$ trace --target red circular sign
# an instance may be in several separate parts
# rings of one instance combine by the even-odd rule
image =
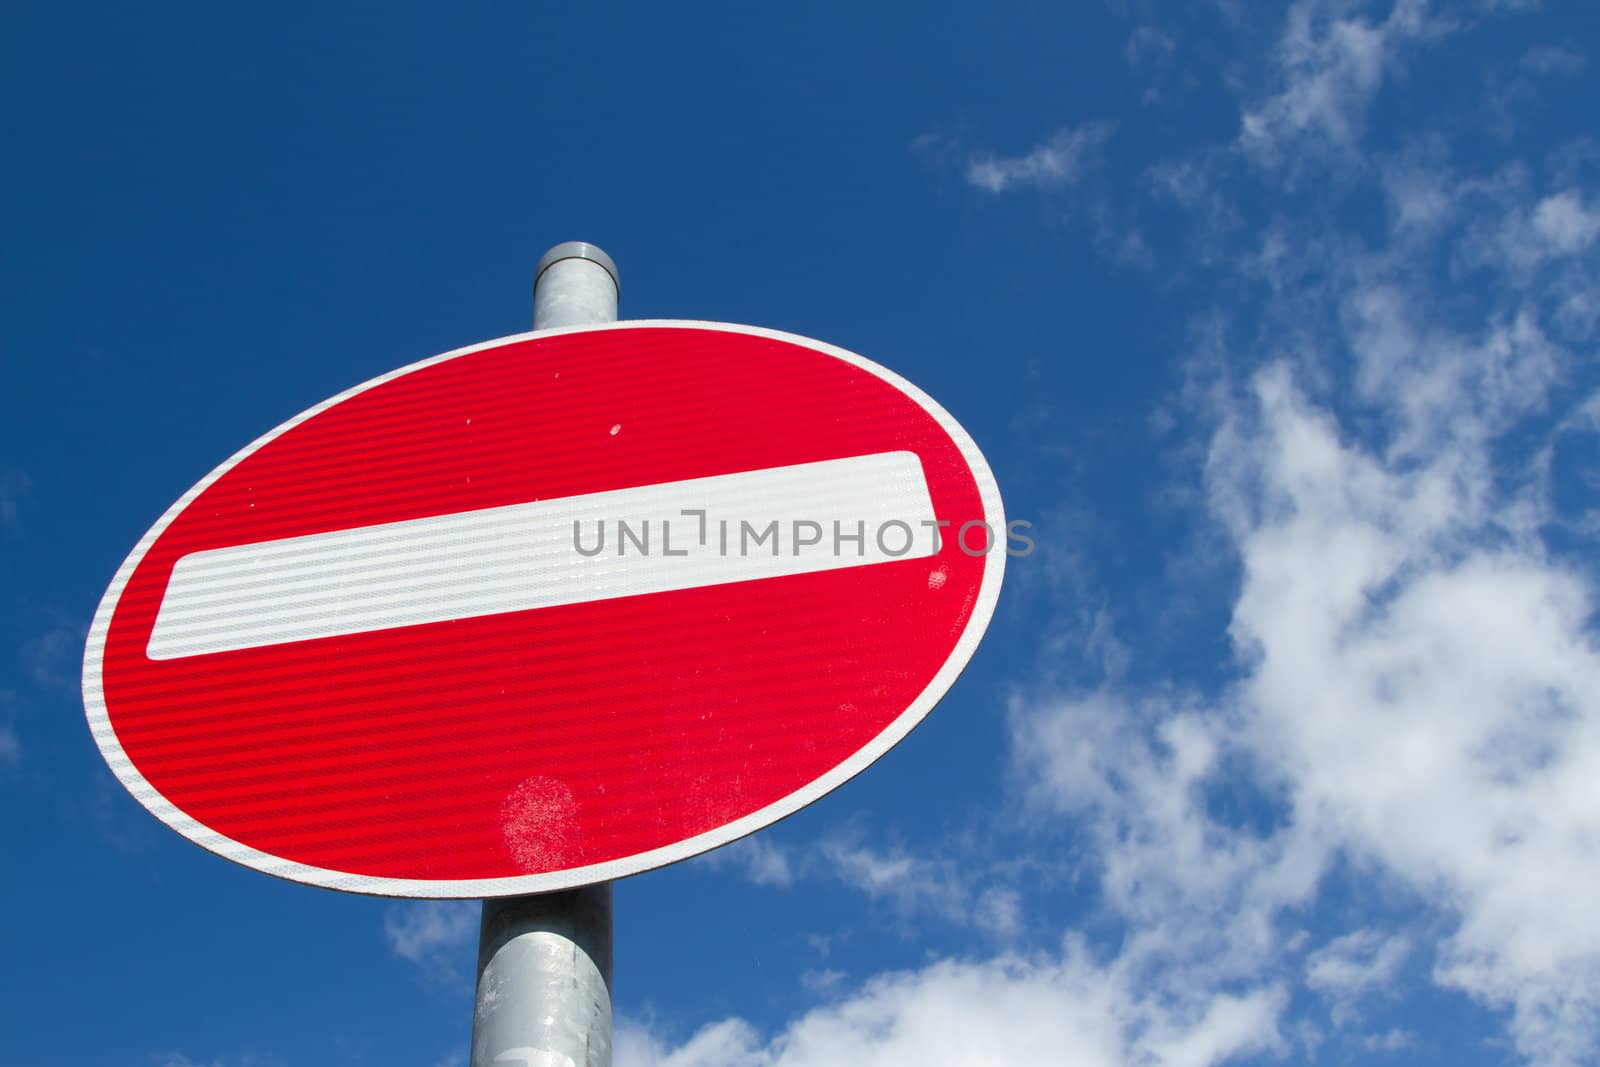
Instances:
[[[124,563],[100,605],[88,638],[83,691],[93,733],[110,766],[140,802],[179,832],[220,855],[278,876],[349,891],[421,897],[477,897],[545,891],[618,877],[694,855],[779,819],[847,780],[904,736],[951,685],[990,621],[1004,564],[1004,522],[997,489],[979,450],[951,417],[912,385],[861,357],[812,340],[747,326],[647,321],[516,336],[444,354],[367,382],[280,426],[224,463],[166,512]]]

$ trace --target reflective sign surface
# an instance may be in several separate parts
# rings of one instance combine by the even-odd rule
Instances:
[[[508,338],[431,359],[367,383],[274,430],[222,465],[161,518],[120,569],[96,616],[86,653],[84,691],[93,735],[116,774],[144,805],[178,831],[223,856],[279,876],[350,891],[438,897],[527,893],[604,880],[684,858],[777,820],[859,772],[920,721],[970,657],[994,607],[1004,562],[1002,512],[989,468],[960,426],[914,387],[862,358],[814,341],[752,328],[698,323],[632,322]]]

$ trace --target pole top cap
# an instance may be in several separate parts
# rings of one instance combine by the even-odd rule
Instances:
[[[558,244],[549,249],[540,259],[535,273],[535,285],[539,277],[550,267],[560,261],[568,259],[585,259],[596,263],[606,270],[620,294],[620,281],[617,267],[609,255],[595,245],[580,241],[566,241]]]

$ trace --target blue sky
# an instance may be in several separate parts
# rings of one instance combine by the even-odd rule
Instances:
[[[470,1020],[474,906],[346,897],[236,869],[162,828],[105,771],[82,719],[77,662],[97,599],[125,554],[172,500],[244,442],[322,398],[405,362],[527,328],[533,262],[557,240],[593,240],[620,263],[623,316],[715,319],[779,328],[845,346],[904,374],[948,407],[986,451],[1012,514],[1035,522],[1039,552],[1013,564],[990,635],[958,685],[913,736],[855,782],[743,844],[617,885],[618,1067],[810,1067],[814,1064],[1585,1064],[1600,1051],[1600,651],[1595,640],[1600,284],[1600,143],[1592,129],[1597,25],[1581,4],[1374,2],[1167,5],[1120,1],[1008,9],[706,6],[691,11],[378,5],[98,7],[13,4],[4,17],[4,338],[0,422],[0,748],[1,1062],[22,1065],[463,1064]]]

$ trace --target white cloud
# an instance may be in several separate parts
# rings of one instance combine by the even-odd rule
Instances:
[[[1153,25],[1143,25],[1133,29],[1124,46],[1123,53],[1125,61],[1132,67],[1160,66],[1170,59],[1178,46],[1172,35]]]
[[[613,1061],[616,1067],[752,1067],[763,1062],[759,1057],[759,1033],[742,1019],[729,1019],[703,1027],[685,1043],[673,1049],[644,1025],[622,1022],[617,1025],[613,1041]]]
[[[1362,929],[1341,937],[1308,956],[1306,967],[1306,984],[1312,989],[1340,998],[1358,996],[1392,982],[1410,950],[1409,940],[1402,936],[1390,936],[1374,929]]]
[[[1402,966],[1411,952],[1410,940],[1402,935],[1393,935],[1371,928],[1356,931],[1338,938],[1314,952],[1306,960],[1305,985],[1328,1000],[1334,1024],[1348,1026],[1357,1016],[1361,1001],[1371,996],[1397,992],[1395,984]],[[1386,1035],[1366,1037],[1366,1042],[1379,1041],[1378,1047],[1390,1047],[1383,1043],[1395,1036],[1393,1031]]]
[[[1416,1043],[1415,1033],[1398,1028],[1392,1028],[1381,1034],[1369,1035],[1361,1040],[1362,1047],[1371,1052],[1394,1053],[1413,1047]]]
[[[978,865],[952,856],[934,857],[915,854],[901,847],[874,848],[852,838],[833,838],[822,843],[821,854],[833,878],[877,900],[889,902],[901,917],[932,915],[957,924],[970,925],[1000,939],[1015,935],[1021,927],[1020,895],[1013,889],[1003,885],[982,886],[973,869]]]
[[[390,949],[396,956],[418,966],[429,977],[466,973],[479,927],[480,904],[466,901],[420,901],[391,905],[384,915],[384,934]]]
[[[995,194],[1017,187],[1046,188],[1073,184],[1093,161],[1101,145],[1109,135],[1111,128],[1101,122],[1061,130],[1026,153],[1018,156],[976,155],[967,162],[964,175],[969,184]]]
[[[56,624],[37,637],[25,643],[22,650],[23,661],[30,679],[41,690],[77,693],[79,689],[79,672],[86,629]]]
[[[1218,980],[1256,973],[1271,941],[1273,917],[1280,908],[1307,896],[1321,872],[1322,855],[1288,847],[1292,842],[1230,831],[1208,817],[1203,788],[1219,770],[1226,722],[1169,693],[1140,701],[1106,690],[1076,698],[1037,693],[1018,695],[1012,706],[1013,749],[1036,811],[1077,819],[1093,837],[1103,897],[1113,912],[1137,925],[1128,953],[1193,967]]]
[[[999,938],[1010,938],[1021,932],[1023,924],[1022,896],[1017,890],[1006,887],[992,887],[981,892],[973,903],[973,921],[976,926]]]
[[[1571,254],[1586,248],[1600,235],[1600,212],[1587,207],[1576,190],[1568,190],[1541,200],[1533,212],[1532,227],[1554,251],[1564,254]]]
[[[958,925],[973,927],[1002,940],[1018,933],[1022,924],[1020,894],[999,880],[1010,871],[987,872],[994,876],[987,881],[976,872],[986,866],[967,856],[954,854],[922,855],[899,845],[880,846],[869,843],[859,831],[842,831],[805,846],[781,845],[757,834],[708,854],[701,862],[712,868],[732,871],[756,885],[788,890],[802,881],[840,884],[890,906],[895,916],[903,920],[932,917]]]
[[[1382,178],[1391,213],[1391,227],[1402,234],[1420,228],[1428,230],[1449,219],[1456,207],[1456,194],[1442,176],[1423,167],[1406,164],[1396,164],[1383,168]]]
[[[920,970],[880,975],[843,1001],[813,1009],[769,1038],[742,1020],[730,1019],[705,1027],[675,1049],[651,1036],[629,1031],[617,1044],[617,1067],[820,1067],[846,1063],[868,1067],[909,1064],[1069,1063],[1082,1067],[1100,1067],[1136,1063],[1159,1067],[1207,1067],[1244,1053],[1283,1047],[1276,1021],[1283,1006],[1282,992],[1268,987],[1238,994],[1158,995],[1140,993],[1131,970],[1094,963],[1080,943],[1069,941],[1058,956],[1032,959],[1008,956],[985,962],[942,961]]]
[[[829,969],[811,970],[801,973],[801,983],[806,989],[819,994],[829,994],[841,988],[849,977],[844,971],[828,968]]]
[[[1587,57],[1581,50],[1568,46],[1541,45],[1531,48],[1522,55],[1521,65],[1539,74],[1550,76],[1572,76],[1581,72],[1587,64]]]
[[[83,812],[96,834],[119,853],[130,854],[141,852],[152,844],[152,824],[148,814],[114,778],[107,768],[98,765],[93,772],[93,784],[81,801]]]
[[[1352,391],[1332,398],[1314,355],[1271,359],[1240,400],[1228,402],[1208,460],[1207,494],[1236,551],[1242,577],[1230,631],[1243,676],[1216,700],[1168,697],[1152,712],[1118,693],[1037,710],[1023,722],[1019,750],[1037,764],[1035,783],[1057,797],[1112,814],[1128,828],[1102,845],[1108,886],[1129,868],[1139,895],[1195,903],[1220,886],[1239,892],[1238,911],[1271,920],[1299,898],[1283,891],[1284,856],[1301,855],[1300,875],[1347,855],[1396,879],[1456,923],[1436,948],[1436,980],[1513,1011],[1513,1037],[1531,1062],[1576,1064],[1595,1050],[1600,927],[1583,888],[1600,882],[1600,799],[1587,784],[1600,779],[1600,658],[1589,622],[1596,594],[1587,576],[1552,556],[1540,534],[1552,517],[1545,481],[1530,475],[1544,442],[1507,443],[1534,416],[1559,433],[1567,417],[1556,404],[1574,354],[1550,338],[1542,284],[1504,260],[1471,317],[1454,313],[1416,264],[1446,245],[1416,249],[1416,211],[1395,217],[1395,247],[1323,264],[1335,280],[1310,297],[1340,309],[1337,330],[1322,346],[1354,361]],[[1278,801],[1280,827],[1264,837],[1218,823],[1197,799],[1231,752]],[[1586,232],[1582,198],[1524,198],[1512,216],[1566,235]],[[1150,852],[1175,852],[1196,874],[1151,883]],[[1307,970],[1308,984],[1328,990],[1356,974],[1325,956]],[[1387,950],[1366,962],[1380,974],[1399,962],[1398,941],[1377,940]],[[1152,765],[1148,740],[1126,722],[1155,721],[1161,758]],[[1360,433],[1335,412],[1334,400],[1361,413]],[[1110,898],[1127,914],[1142,918],[1137,895]],[[1469,197],[1451,200],[1450,211],[1479,210]],[[1039,746],[1055,730],[1063,751]],[[1174,728],[1201,740],[1170,740]],[[1457,233],[1480,232],[1469,217]]]
[[[1530,198],[1526,190],[1513,180],[1508,180],[1496,203],[1500,217],[1496,226],[1485,233],[1482,252],[1468,260],[1475,264],[1515,270],[1525,282],[1554,266],[1569,269],[1584,267],[1581,255],[1593,246],[1600,235],[1600,211],[1587,204],[1580,188],[1567,188],[1540,198]]]
[[[1290,7],[1277,55],[1281,88],[1265,100],[1243,111],[1239,144],[1257,159],[1272,160],[1291,148],[1332,148],[1342,153],[1354,149],[1366,113],[1380,88],[1386,71],[1404,44],[1442,32],[1447,24],[1428,17],[1426,0],[1396,0],[1383,20],[1375,22],[1347,13],[1352,5],[1334,0],[1301,0]]]
[[[1550,512],[1538,480],[1506,476],[1504,436],[1532,414],[1547,415],[1570,355],[1545,336],[1535,312],[1508,280],[1472,325],[1433,317],[1429,295],[1379,257],[1342,268],[1338,343],[1355,361],[1350,400],[1366,414],[1360,438],[1299,384],[1321,376],[1292,360],[1272,359],[1224,409],[1207,458],[1206,491],[1242,571],[1229,633],[1238,658],[1239,680],[1213,695],[1178,686],[1076,693],[1040,688],[1020,695],[1012,710],[1013,746],[1035,810],[1073,817],[1089,828],[1105,906],[1129,925],[1120,963],[1145,965],[1148,981],[1192,980],[1207,988],[1283,966],[1298,949],[1283,930],[1285,917],[1315,904],[1325,873],[1346,857],[1430,902],[1452,925],[1433,949],[1435,981],[1512,1011],[1512,1035],[1527,1060],[1552,1067],[1588,1062],[1600,1030],[1600,917],[1588,902],[1600,875],[1600,653],[1588,624],[1597,599],[1588,578],[1550,556],[1538,534]],[[1413,946],[1390,930],[1363,930],[1314,953],[1304,967],[1306,985],[1336,1000],[1336,1021],[1349,1021],[1355,1000],[1395,976]],[[1219,817],[1210,800],[1219,786],[1249,787],[1266,821]]]
[[[1476,395],[1454,389],[1450,357],[1437,364],[1446,387],[1432,390],[1422,422],[1440,428],[1454,411],[1457,432],[1399,437],[1422,442],[1387,461],[1341,439],[1337,423],[1295,391],[1287,371],[1277,367],[1257,380],[1258,429],[1219,443],[1212,470],[1229,500],[1252,496],[1253,509],[1229,508],[1245,574],[1231,633],[1252,667],[1238,695],[1248,712],[1237,737],[1289,790],[1297,836],[1376,861],[1419,893],[1444,901],[1460,924],[1440,948],[1439,980],[1515,1010],[1515,1031],[1524,1054],[1549,1065],[1577,1062],[1593,1044],[1593,1026],[1570,1025],[1600,1008],[1600,924],[1583,887],[1600,883],[1600,854],[1584,844],[1600,832],[1600,801],[1589,783],[1600,780],[1600,660],[1586,626],[1594,595],[1583,577],[1550,560],[1517,517],[1517,506],[1493,493],[1486,427],[1504,427],[1499,405],[1537,405],[1541,390],[1514,374],[1483,380]],[[1391,407],[1403,429],[1419,421],[1415,397],[1397,394]],[[1389,340],[1361,337],[1362,356],[1384,363]],[[1473,365],[1492,363],[1496,345],[1471,345]]]
[[[19,470],[0,471],[0,531],[14,531],[20,528],[20,518],[23,504],[28,495],[31,483],[29,478]]]
[[[836,838],[824,842],[821,851],[832,874],[841,881],[873,898],[894,901],[903,912],[926,910],[944,914],[959,913],[968,902],[970,893],[952,864],[914,855],[901,848],[877,849],[853,840]]]
[[[154,1067],[284,1067],[286,1061],[277,1056],[252,1052],[246,1052],[232,1057],[221,1057],[209,1060],[195,1060],[180,1052],[167,1051],[155,1054],[150,1058]]]
[[[702,862],[711,867],[735,871],[755,885],[782,888],[787,888],[793,885],[797,877],[796,867],[800,865],[789,849],[758,833],[747,837],[706,854]]]

